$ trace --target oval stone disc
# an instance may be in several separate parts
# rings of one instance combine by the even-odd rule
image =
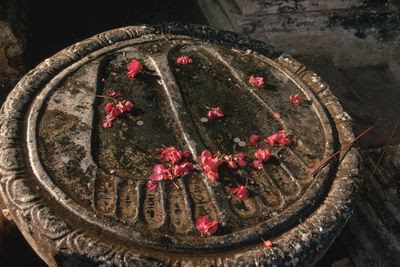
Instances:
[[[355,149],[345,150],[320,168],[316,174],[312,172],[332,154],[353,139],[349,121],[341,119],[344,111],[327,86],[318,76],[288,55],[281,55],[268,45],[227,32],[219,31],[203,26],[169,24],[154,26],[132,26],[103,33],[69,47],[45,61],[24,77],[12,92],[1,110],[1,154],[0,163],[2,196],[9,207],[17,224],[35,250],[49,265],[57,265],[77,256],[77,261],[110,262],[117,265],[129,266],[161,264],[190,266],[205,265],[282,264],[296,265],[315,261],[334,239],[348,219],[355,186],[357,182],[359,158]],[[155,164],[160,164],[159,150],[171,146],[191,152],[190,160],[197,167],[187,175],[160,181],[154,191],[146,187]],[[224,165],[219,168],[219,180],[211,181],[203,171],[197,157],[206,149],[226,155],[244,154],[249,166],[233,170]],[[121,99],[133,102],[133,109],[114,118],[111,127],[104,128],[103,123],[107,118],[106,103],[116,105]],[[205,235],[196,229],[196,222],[203,214],[220,223],[214,235]],[[253,167],[254,154],[260,148],[269,150],[271,155],[260,170]],[[291,144],[273,146],[263,140],[283,130]],[[134,58],[144,65],[134,78],[127,77],[127,65]],[[241,200],[231,191],[242,184],[251,192],[247,199]],[[222,108],[224,116],[218,120],[207,116],[213,106]],[[259,88],[251,85],[248,79],[252,76],[264,77],[265,85]],[[253,145],[248,138],[254,134],[261,135],[259,148]],[[180,65],[176,59],[187,55],[193,62]],[[294,103],[289,98],[297,94],[302,100],[301,106]],[[264,248],[263,240],[272,240],[273,248]]]

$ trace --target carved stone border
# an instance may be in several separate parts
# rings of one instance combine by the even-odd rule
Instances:
[[[108,262],[123,266],[140,266],[169,264],[218,265],[232,266],[254,264],[280,265],[284,263],[288,266],[305,265],[311,264],[320,257],[344,226],[351,214],[351,205],[359,184],[360,157],[356,149],[352,148],[347,152],[343,152],[336,176],[326,197],[315,211],[292,229],[273,239],[275,247],[263,251],[261,241],[243,252],[233,254],[201,255],[203,256],[187,255],[173,260],[168,257],[156,255],[149,257],[121,245],[107,244],[97,239],[95,235],[86,233],[79,229],[75,229],[53,214],[50,208],[45,206],[44,197],[39,188],[32,184],[31,174],[25,160],[25,141],[24,126],[25,114],[32,100],[41,88],[58,72],[91,53],[103,47],[119,42],[151,34],[177,34],[187,35],[207,41],[246,50],[250,49],[270,57],[296,75],[314,92],[316,96],[325,106],[332,119],[338,139],[341,145],[348,143],[354,138],[350,119],[328,87],[317,75],[289,56],[280,54],[277,50],[263,43],[229,32],[221,31],[205,26],[173,24],[163,24],[154,26],[132,26],[105,32],[75,44],[47,59],[25,75],[10,94],[0,111],[0,192],[13,217],[24,236],[36,251],[49,265],[54,266],[61,262]]]

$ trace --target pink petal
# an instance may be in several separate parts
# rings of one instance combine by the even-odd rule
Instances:
[[[254,160],[252,163],[253,167],[258,170],[260,170],[264,169],[264,167],[262,161],[258,160]]]
[[[258,146],[259,144],[260,135],[256,135],[254,134],[250,136],[249,139],[250,144],[254,146]]]
[[[157,182],[153,181],[154,180],[149,180],[146,185],[147,189],[152,192],[156,191],[157,187]]]
[[[182,65],[191,64],[193,62],[192,58],[191,58],[187,56],[180,56],[182,57],[178,57],[176,60],[177,63]]]
[[[207,115],[207,117],[209,120],[218,119],[224,117],[224,114],[221,108],[219,107],[214,107],[216,108],[212,108],[208,111]]]
[[[114,106],[112,105],[114,104],[110,102],[106,104],[105,107],[105,111],[107,112],[111,112],[111,111]]]
[[[249,83],[252,87],[259,88],[263,88],[264,86],[264,78],[260,76],[255,76],[251,75],[249,79]]]
[[[103,125],[102,123],[103,128],[108,128],[112,127],[112,120],[108,119],[106,119],[103,121]]]
[[[269,249],[270,248],[274,247],[273,246],[272,242],[270,240],[266,240],[265,242],[264,240],[264,247]]]
[[[199,217],[197,221],[196,222],[196,229],[201,232],[206,234],[211,235],[215,233],[217,231],[219,223],[218,220],[213,221],[211,222],[208,215],[204,215],[204,216]]]
[[[142,71],[143,66],[137,59],[133,58],[127,66],[128,70],[127,75],[127,77],[132,79],[133,78],[140,72]]]

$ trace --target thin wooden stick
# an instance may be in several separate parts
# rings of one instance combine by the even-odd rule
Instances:
[[[397,121],[395,127],[394,127],[388,140],[386,143],[378,161],[375,166],[368,179],[369,180],[371,179],[376,171],[384,156],[387,151],[388,148],[396,132],[398,127],[399,127],[399,121]]]
[[[96,95],[96,96],[101,98],[110,99],[114,101],[114,103],[117,103],[117,101],[112,97],[100,95]]]
[[[370,127],[355,138],[348,144],[330,156],[325,160],[316,168],[311,173],[312,176],[315,176],[328,162],[341,152],[351,147],[354,143],[355,142],[371,130],[373,128],[372,126]]]
[[[180,190],[180,187],[176,184],[174,180],[171,180],[177,189]]]

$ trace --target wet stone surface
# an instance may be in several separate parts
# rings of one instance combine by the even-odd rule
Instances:
[[[104,33],[74,45],[45,61],[21,80],[2,109],[1,142],[1,192],[18,225],[32,246],[49,265],[67,261],[68,255],[78,255],[84,259],[121,265],[182,264],[204,265],[271,264],[305,265],[315,262],[340,231],[351,213],[351,204],[358,182],[359,157],[356,150],[343,151],[340,161],[335,158],[314,177],[310,174],[321,162],[353,137],[348,120],[336,120],[342,115],[343,110],[324,82],[316,75],[288,55],[281,55],[266,45],[226,32],[220,32],[207,27],[169,24],[152,27],[142,26],[124,28]],[[243,152],[249,160],[258,148],[250,144],[249,135],[258,134],[265,138],[281,130],[286,131],[292,142],[289,146],[270,146],[264,143],[261,147],[270,149],[272,156],[261,171],[249,166],[235,171],[224,166],[220,167],[220,179],[212,182],[202,171],[196,159],[204,149],[225,154]],[[158,154],[161,148],[170,146],[189,151],[198,169],[183,177],[159,182],[156,191],[147,190],[146,184],[155,164],[160,163]],[[114,120],[111,128],[103,128],[102,123],[106,116],[105,105],[114,100],[105,97],[112,90],[133,103],[133,109]],[[219,230],[212,236],[204,236],[195,228],[196,220],[206,214],[220,222]],[[126,66],[133,57],[143,63],[144,71],[132,79],[128,79]],[[250,197],[244,201],[239,200],[231,191],[240,185],[248,185]],[[214,120],[206,119],[209,107],[222,107],[225,117]],[[249,75],[264,76],[265,88],[252,88],[248,83]],[[191,57],[194,63],[184,65],[176,64],[176,58],[184,55]],[[288,98],[296,93],[304,100],[301,106],[293,104]],[[263,248],[263,239],[273,241],[272,249]]]

